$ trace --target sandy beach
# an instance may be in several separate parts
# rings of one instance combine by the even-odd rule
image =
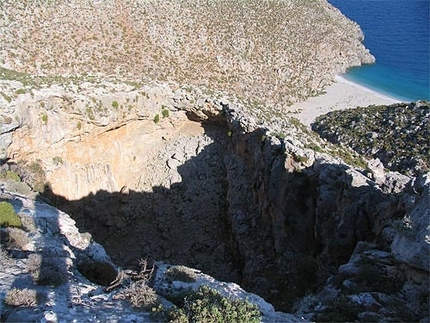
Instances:
[[[325,93],[319,96],[310,98],[303,102],[296,103],[289,107],[287,110],[293,112],[296,117],[301,120],[302,123],[309,126],[318,116],[335,110],[339,110],[353,108],[360,106],[365,107],[373,104],[376,105],[387,105],[401,101],[377,92],[347,80],[343,77],[337,75],[335,82],[325,90]]]

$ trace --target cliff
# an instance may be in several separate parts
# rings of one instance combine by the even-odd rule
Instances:
[[[100,133],[89,131],[84,140],[72,141],[84,153],[94,153],[74,160],[56,150],[68,145],[47,144],[43,150],[27,152],[28,156],[41,156],[39,167],[50,186],[42,186],[40,194],[61,209],[70,213],[80,230],[90,232],[95,241],[102,243],[115,263],[135,271],[138,258],[183,264],[211,274],[217,279],[236,282],[246,289],[259,295],[284,311],[299,313],[292,319],[329,320],[367,320],[371,318],[401,320],[419,320],[427,316],[426,281],[428,274],[428,175],[414,178],[392,172],[386,172],[372,161],[368,163],[349,149],[331,145],[292,118],[267,122],[259,117],[263,107],[254,114],[253,107],[244,105],[233,99],[213,99],[199,90],[189,87],[173,91],[165,84],[145,88],[146,93],[167,93],[164,106],[151,113],[154,105],[142,106],[142,118]],[[15,138],[27,138],[46,126],[41,114],[36,117],[39,127],[22,126],[15,129],[9,151],[15,157],[33,147],[18,145]],[[31,185],[42,178],[29,176],[35,164],[7,164],[4,169],[22,174]],[[109,186],[122,176],[128,180],[122,187]],[[65,178],[70,173],[75,175],[68,183],[60,183],[56,178]],[[83,179],[93,185],[94,193],[79,183]],[[118,149],[98,150],[105,142]],[[181,290],[183,284],[168,285]],[[105,164],[93,162],[98,158],[105,160]],[[69,192],[77,194],[75,198],[68,196]],[[89,122],[88,127],[99,127]],[[53,122],[49,115],[46,123]],[[411,245],[416,252],[410,254]],[[43,154],[57,157],[47,158]]]

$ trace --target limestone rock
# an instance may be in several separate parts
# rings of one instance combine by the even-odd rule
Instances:
[[[79,232],[73,220],[65,213],[41,201],[13,194],[11,199],[7,199],[14,207],[16,212],[21,216],[27,232],[20,229],[21,235],[20,241],[29,240],[32,248],[17,248],[10,244],[12,231],[2,228],[2,238],[9,235],[9,241],[2,245],[2,250],[0,278],[0,299],[3,304],[7,295],[14,288],[18,291],[34,291],[37,297],[31,305],[16,307],[2,306],[2,321],[7,322],[25,321],[52,322],[70,321],[74,320],[85,321],[89,318],[107,321],[129,322],[128,319],[136,319],[143,316],[149,319],[149,315],[137,312],[128,305],[112,301],[112,295],[100,293],[100,286],[88,279],[94,279],[98,282],[103,275],[108,283],[116,277],[116,268],[102,246],[89,239]],[[111,277],[106,275],[111,270]]]
[[[396,233],[393,241],[391,245],[392,252],[396,258],[414,268],[430,272],[430,189],[430,180],[429,182],[430,173],[421,177],[425,180],[421,180],[422,184],[418,188],[420,193],[415,199],[414,207],[401,219],[396,221],[394,227]]]

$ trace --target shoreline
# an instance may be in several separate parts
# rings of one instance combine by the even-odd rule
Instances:
[[[392,97],[348,80],[342,76],[338,75],[335,79],[334,83],[327,87],[324,93],[319,96],[309,98],[302,102],[295,103],[287,108],[287,112],[294,114],[301,122],[308,126],[310,126],[318,116],[336,110],[341,110],[355,108],[359,106],[364,107],[371,105],[390,105],[390,104],[402,102],[401,100]]]

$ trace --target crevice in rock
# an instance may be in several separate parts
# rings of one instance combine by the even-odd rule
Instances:
[[[94,239],[103,245],[116,264],[126,268],[137,269],[139,259],[157,260],[197,268],[219,280],[239,283],[242,287],[263,297],[279,310],[290,311],[295,300],[309,293],[314,293],[323,287],[328,277],[334,274],[339,266],[346,263],[360,241],[375,243],[382,249],[387,247],[381,237],[383,230],[394,218],[403,216],[404,210],[397,195],[380,189],[363,176],[346,165],[319,161],[301,169],[291,168],[291,163],[297,156],[283,139],[266,136],[266,129],[257,128],[247,132],[238,122],[220,123],[217,117],[213,123],[210,118],[202,122],[203,132],[191,130],[195,123],[187,125],[189,129],[165,140],[143,169],[133,169],[136,175],[131,189],[126,187],[120,192],[99,191],[77,200],[71,200],[45,192],[52,203],[72,216],[82,232],[90,232]]]

